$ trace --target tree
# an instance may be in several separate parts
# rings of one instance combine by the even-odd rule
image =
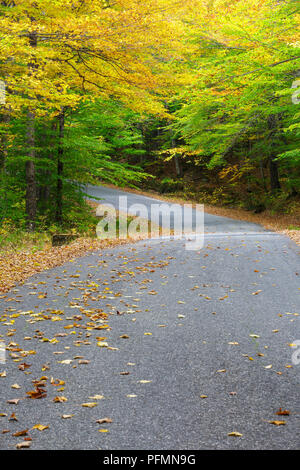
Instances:
[[[287,141],[287,129],[291,130],[290,123],[299,120],[298,110],[291,100],[291,87],[300,62],[300,50],[299,35],[300,12],[294,1],[277,2],[272,0],[258,1],[249,0],[230,2],[222,0],[213,2],[202,2],[203,8],[190,19],[190,37],[199,51],[191,55],[191,63],[195,74],[194,85],[182,93],[182,108],[178,113],[178,120],[174,127],[201,159],[205,156],[208,168],[230,168],[237,163],[241,175],[250,158],[253,169],[263,163],[269,165],[270,187],[273,193],[281,189],[280,171],[284,172],[284,166],[280,162],[291,157],[290,163],[295,162],[296,150],[299,156],[299,142],[298,135],[290,133]]]
[[[178,15],[174,13],[174,7],[178,6],[176,0],[151,0],[145,4],[137,0],[117,0],[113,2],[102,0],[66,0],[17,0],[13,2],[2,2],[0,8],[0,26],[2,38],[2,47],[0,53],[0,72],[7,84],[7,105],[17,117],[27,110],[28,153],[26,163],[26,177],[27,181],[26,200],[27,228],[34,231],[36,214],[36,164],[35,135],[36,119],[43,117],[52,118],[59,116],[59,147],[57,171],[57,220],[61,220],[62,214],[61,204],[62,194],[62,170],[61,158],[63,133],[62,114],[61,109],[68,108],[75,109],[81,102],[92,100],[98,97],[113,97],[124,102],[129,107],[140,112],[164,113],[164,107],[157,97],[165,95],[165,90],[161,85],[166,85],[169,75],[163,75],[163,62],[181,47],[180,36],[181,31]]]

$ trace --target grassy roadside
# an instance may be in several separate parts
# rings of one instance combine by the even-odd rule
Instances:
[[[252,212],[237,208],[219,207],[205,204],[205,212],[210,214],[254,223],[262,225],[266,229],[287,235],[300,246],[300,215],[291,215],[278,213],[274,214],[269,211],[265,211],[259,214],[256,214]],[[168,202],[171,202],[181,204],[187,204],[185,203],[195,204],[196,202],[172,195],[165,195],[152,191],[141,191],[126,187],[127,188],[118,188],[112,185],[106,185],[105,186],[115,189],[119,189],[137,194],[141,194],[145,196],[150,197]]]

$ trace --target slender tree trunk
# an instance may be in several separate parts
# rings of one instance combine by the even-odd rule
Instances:
[[[271,156],[269,160],[270,181],[271,191],[271,192],[275,192],[281,189],[280,181],[279,179],[278,166],[276,160],[275,162],[272,156]]]
[[[52,174],[51,169],[47,167],[47,169],[43,170],[42,173],[44,181],[42,185],[39,188],[39,195],[38,200],[42,202],[44,209],[49,204],[51,193],[51,180]],[[57,141],[57,119],[54,119],[49,128],[49,130],[46,126],[45,132],[49,132],[49,141],[47,141],[47,148],[55,148]],[[51,160],[56,162],[56,155],[49,150],[49,155],[46,156],[49,160],[49,166],[51,166]],[[45,135],[45,142],[47,137]]]
[[[0,171],[5,170],[5,167],[8,153],[7,148],[7,143],[6,136],[7,132],[5,130],[5,133],[1,134],[0,141],[1,148],[0,149]],[[8,124],[10,120],[10,114],[8,110],[5,110],[2,115],[1,118],[2,123],[3,122],[5,128]]]
[[[175,167],[176,175],[178,178],[182,177],[182,170],[181,165],[178,154],[176,153],[174,156]],[[172,148],[176,148],[176,143],[175,139],[172,139]]]
[[[62,223],[63,215],[62,205],[63,187],[63,182],[62,178],[63,170],[63,141],[64,135],[65,113],[64,108],[62,108],[58,119],[59,127],[59,141],[57,159],[57,182],[56,205],[56,220],[58,223]]]
[[[270,182],[271,192],[273,193],[281,189],[277,162],[275,161],[275,157],[271,150],[271,154],[269,157],[269,166]],[[277,122],[277,116],[275,115],[270,115],[268,119],[268,126],[271,132],[270,133],[270,139],[272,139],[276,132]],[[270,147],[272,148],[274,145],[271,141]]]
[[[27,114],[27,135],[28,155],[28,159],[25,164],[26,174],[26,226],[28,231],[34,231],[36,227],[37,199],[36,179],[35,168],[35,116],[32,110],[29,110]],[[32,48],[37,46],[37,37],[36,33],[31,33],[29,36],[29,44]],[[36,64],[32,61],[29,65],[29,74],[33,74]]]
[[[36,227],[37,198],[36,189],[35,161],[34,163],[35,156],[35,151],[34,147],[35,143],[35,117],[33,112],[29,111],[27,117],[27,143],[29,148],[28,155],[28,159],[25,164],[26,174],[26,219],[27,217],[26,226],[28,231],[34,231]]]
[[[140,146],[139,146],[141,150],[144,150],[145,139],[144,134],[144,124],[142,123],[140,127],[141,133],[141,142]],[[144,154],[141,154],[140,157],[140,165],[143,165],[144,159]]]

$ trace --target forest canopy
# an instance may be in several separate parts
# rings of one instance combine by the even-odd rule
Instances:
[[[89,213],[81,183],[126,185],[178,194],[200,202],[241,207],[258,212],[267,209],[292,212],[299,210],[300,172],[300,11],[299,1],[251,0],[190,0],[184,3],[176,0],[35,0],[0,1],[0,223],[29,231],[66,228],[86,231],[90,225]]]

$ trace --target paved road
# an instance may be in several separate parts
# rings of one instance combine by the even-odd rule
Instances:
[[[151,218],[151,205],[163,204],[159,221],[160,225],[167,228],[174,229],[174,220],[173,213],[170,214],[170,226],[168,217],[162,217],[168,213],[168,208],[172,205],[156,199],[133,193],[129,193],[121,190],[116,190],[108,187],[87,185],[85,189],[91,200],[98,201],[100,197],[103,200],[98,203],[105,202],[110,204],[122,211],[128,210],[128,213],[135,213],[137,205],[142,204],[146,209],[150,220]],[[265,230],[259,225],[253,223],[249,223],[224,217],[217,217],[213,215],[205,213],[204,220],[205,232],[214,233],[246,233],[261,232]],[[195,230],[195,220],[196,222],[195,210],[192,210],[191,214],[187,213],[185,219],[185,226],[186,231]],[[126,196],[127,200],[122,199]]]
[[[300,286],[299,248],[284,236],[267,232],[258,226],[207,215],[205,245],[201,251],[185,251],[185,240],[151,240],[94,253],[33,277],[1,299],[2,320],[0,331],[10,348],[6,364],[0,364],[0,371],[6,370],[6,377],[0,377],[1,413],[8,415],[0,418],[0,431],[11,431],[0,435],[0,449],[11,449],[24,438],[11,435],[28,428],[33,449],[292,449],[299,447],[299,366],[292,363],[292,354],[296,351],[289,345],[299,338]],[[34,390],[32,380],[45,379],[47,396],[39,399],[26,399],[26,392]],[[112,189],[97,189],[110,203],[116,194]],[[128,194],[129,203],[147,201],[144,197]],[[50,426],[43,431],[29,430],[36,424]],[[275,415],[280,408],[291,411],[289,416]],[[100,424],[95,421],[109,417],[114,422]],[[55,396],[68,398],[66,402],[54,403]],[[13,398],[21,398],[17,405],[6,403]],[[31,364],[25,371],[18,370],[22,363]],[[286,421],[285,425],[272,425],[269,421]],[[81,406],[86,402],[98,404],[91,408]],[[14,411],[18,421],[7,420]],[[241,437],[227,436],[232,432],[241,433]],[[65,420],[61,415],[74,415]],[[10,387],[18,383],[20,389]]]

